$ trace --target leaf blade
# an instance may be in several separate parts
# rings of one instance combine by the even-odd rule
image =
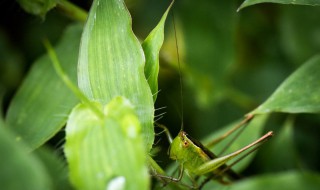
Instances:
[[[238,11],[246,7],[251,6],[256,4],[265,3],[273,3],[286,4],[303,5],[319,6],[320,5],[320,1],[318,0],[285,0],[245,0],[238,9]]]
[[[93,3],[82,37],[79,57],[78,72],[78,77],[79,87],[90,100],[97,101],[103,104],[107,104],[114,96],[125,96],[135,105],[139,119],[143,127],[143,133],[147,149],[150,150],[154,139],[153,122],[153,113],[154,111],[151,91],[144,75],[144,66],[145,58],[140,43],[134,35],[131,28],[131,18],[123,2],[114,0],[101,1],[97,0]]]
[[[165,23],[168,13],[172,6],[174,2],[175,1],[172,1],[158,24],[151,32],[147,37],[142,44],[142,47],[144,51],[146,58],[145,71],[145,75],[147,79],[153,95],[153,96],[154,103],[157,97],[158,89],[158,84],[159,62],[159,53],[163,43],[164,39],[164,27]]]
[[[29,73],[27,77],[10,104],[6,118],[6,124],[15,132],[17,141],[24,141],[28,143],[30,147],[30,150],[37,148],[58,132],[65,123],[67,119],[67,115],[76,104],[78,100],[57,75],[48,56],[47,55],[37,60]],[[73,81],[76,81],[76,77],[77,49],[80,43],[80,36],[82,29],[82,25],[75,25],[67,29],[63,37],[57,46],[55,50],[57,54],[61,58],[61,65],[68,75]]]
[[[3,126],[2,126],[0,122],[0,168],[1,166],[0,175],[0,180],[1,188],[10,190],[21,189],[27,189],[26,188],[37,190],[48,189],[52,189],[52,182],[47,173],[41,162],[33,155],[28,153],[26,147],[22,145],[15,142],[13,134]],[[17,178],[19,180],[17,183]]]
[[[231,186],[230,190],[234,190],[255,189],[265,190],[270,189],[280,190],[286,188],[294,190],[305,189],[317,189],[319,186],[319,181],[320,177],[319,174],[312,173],[306,172],[298,172],[294,171],[292,172],[280,173],[276,174],[266,175],[254,177],[247,180],[244,180]]]
[[[320,90],[319,86],[320,76],[320,54],[310,59],[286,79],[275,91],[266,101],[252,112],[252,114],[261,114],[273,112],[300,113],[320,113]]]
[[[147,189],[149,183],[149,179],[146,166],[145,167],[146,156],[141,135],[138,134],[141,132],[141,127],[133,108],[129,101],[122,97],[115,97],[105,108],[105,118],[98,118],[88,107],[83,104],[76,106],[70,116],[66,130],[66,139],[65,152],[69,164],[70,176],[72,183],[79,189],[108,189],[113,185],[118,183],[123,189]]]

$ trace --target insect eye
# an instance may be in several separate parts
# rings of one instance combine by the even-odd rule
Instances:
[[[184,147],[186,147],[190,144],[186,141],[183,142]]]

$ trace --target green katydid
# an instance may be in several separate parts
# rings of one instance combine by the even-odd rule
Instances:
[[[180,172],[177,178],[161,175],[156,174],[156,176],[166,181],[179,182],[182,178],[184,171],[192,181],[193,185],[192,188],[201,188],[207,182],[212,179],[216,180],[223,184],[228,184],[229,182],[224,179],[224,175],[231,181],[240,179],[240,176],[231,169],[232,166],[249,154],[257,149],[259,145],[260,145],[271,137],[272,137],[273,133],[274,132],[270,131],[257,140],[246,146],[230,154],[220,157],[218,157],[213,153],[205,146],[201,143],[195,139],[189,136],[185,131],[181,130],[177,136],[173,140],[167,128],[162,125],[158,124],[156,126],[163,128],[167,135],[170,143],[170,147],[168,151],[169,157],[174,160],[178,161],[180,165]],[[210,145],[216,144],[234,132],[241,127],[247,124],[253,117],[252,115],[248,115],[240,124],[228,131],[223,135],[219,138],[214,140]],[[229,165],[226,165],[225,163],[235,158],[248,149],[251,149],[247,153]],[[196,178],[203,175],[207,176],[207,179],[203,181],[199,186],[197,183]]]
[[[180,184],[197,189],[201,189],[209,180],[213,179],[225,184],[230,183],[224,179],[224,176],[228,177],[230,181],[239,179],[241,177],[231,169],[232,166],[255,150],[264,142],[274,135],[272,131],[270,131],[252,143],[234,152],[224,156],[218,157],[205,146],[198,141],[188,135],[183,129],[183,117],[182,84],[178,46],[173,14],[172,14],[178,60],[178,67],[180,79],[180,84],[182,120],[182,124],[181,131],[173,140],[167,128],[160,124],[156,124],[157,126],[162,128],[167,135],[170,145],[168,152],[170,158],[179,162],[180,166],[180,172],[178,178],[157,174],[154,175],[166,183],[169,182],[180,182],[184,173],[186,173],[194,184],[191,186],[184,184]],[[216,139],[210,143],[210,146],[216,144],[252,120],[253,115],[247,115],[243,121],[233,128],[225,133],[220,138]],[[242,156],[229,165],[225,163],[234,159],[247,150],[249,151],[246,154]],[[207,177],[199,186],[197,183],[197,178],[203,175]]]

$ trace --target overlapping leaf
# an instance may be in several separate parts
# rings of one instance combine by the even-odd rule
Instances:
[[[12,101],[9,108],[6,119],[7,125],[15,132],[17,141],[22,140],[30,145],[31,149],[37,148],[49,139],[59,131],[66,121],[68,115],[73,107],[77,104],[78,100],[57,75],[48,56],[45,56],[37,60]],[[80,42],[80,37],[82,29],[82,25],[76,25],[69,28],[64,35],[60,42],[55,49],[57,54],[60,59],[62,67],[71,79],[75,82],[76,80],[76,68],[78,49]]]
[[[164,25],[169,11],[174,2],[173,0],[172,2],[162,17],[160,21],[156,27],[152,31],[145,40],[142,44],[143,49],[146,57],[145,71],[145,75],[147,79],[153,95],[153,100],[155,101],[157,96],[158,90],[158,84],[159,62],[159,54],[164,38]]]
[[[65,152],[69,165],[70,177],[73,184],[77,189],[89,190],[92,189],[98,190],[113,189],[147,189],[149,183],[149,179],[147,169],[145,165],[146,158],[141,131],[141,126],[133,108],[129,101],[121,97],[115,97],[102,111],[102,106],[97,105],[105,115],[99,118],[93,111],[83,104],[76,106],[69,118],[66,130],[66,138]]]
[[[89,15],[82,37],[78,68],[78,75],[79,87],[90,100],[98,101],[104,105],[116,96],[123,96],[129,99],[135,107],[137,111],[138,117],[142,125],[142,133],[147,149],[151,149],[154,137],[153,124],[153,117],[154,111],[151,91],[144,74],[144,66],[145,60],[142,48],[139,42],[132,32],[130,15],[122,1],[114,0],[95,0],[92,6]]]

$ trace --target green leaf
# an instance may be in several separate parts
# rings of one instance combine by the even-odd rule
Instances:
[[[35,149],[44,143],[58,132],[64,125],[71,110],[78,102],[78,100],[57,75],[48,56],[46,55],[36,61],[28,75],[25,79],[22,85],[13,99],[8,110],[6,120],[7,126],[11,128],[16,134],[15,138],[18,142],[22,140],[29,144],[31,149]],[[74,82],[76,81],[76,67],[79,43],[82,29],[82,25],[74,25],[68,29],[55,49],[56,52],[61,61],[63,69]]]
[[[295,169],[299,167],[299,163],[300,159],[295,146],[294,138],[294,134],[293,127],[294,121],[293,117],[288,117],[283,127],[277,132],[275,132],[276,135],[265,145],[263,151],[259,152],[259,156],[257,156],[256,161],[259,165],[261,170],[265,172],[283,171],[286,170]]]
[[[235,183],[227,190],[257,190],[255,189],[264,190],[279,190],[288,189],[292,190],[311,189],[318,189],[320,185],[320,175],[315,173],[311,173],[303,172],[302,173],[293,171],[293,172],[266,175],[255,177],[249,178],[246,180],[240,181],[239,183]]]
[[[39,160],[33,155],[27,152],[27,148],[19,144],[14,140],[14,136],[0,123],[0,169],[0,179],[1,189],[10,190],[26,189],[35,190],[44,190],[51,189],[52,183],[45,169]]]
[[[277,89],[265,102],[252,112],[252,114],[260,114],[274,112],[301,113],[316,113],[320,112],[320,90],[319,86],[320,76],[320,55],[317,55],[309,60],[305,63],[282,83]]]
[[[35,15],[42,16],[42,17],[50,10],[55,7],[57,3],[56,0],[17,0],[21,7],[27,12]]]
[[[0,109],[1,107],[0,112],[0,127],[6,126],[5,125],[3,110],[2,107],[3,109],[3,102],[5,101],[3,101],[5,93],[6,92],[4,87],[0,84]]]
[[[226,151],[223,155],[225,155],[236,151],[240,149],[258,139],[259,139],[262,134],[263,128],[268,117],[268,115],[260,115],[258,116],[257,116],[246,126],[244,130],[240,135],[233,143],[229,145],[230,141],[237,135],[237,132],[236,132],[225,139],[211,148],[212,152],[216,154],[220,154],[227,145],[228,147]],[[214,133],[208,137],[203,141],[207,144],[212,140],[219,137],[229,130],[233,127],[237,125],[240,121],[231,124]],[[242,170],[249,165],[253,158],[255,154],[256,153],[252,153],[252,154],[248,156],[240,162],[236,164],[233,168],[237,171],[238,171]]]
[[[152,94],[144,74],[144,65],[145,61],[142,47],[132,31],[131,26],[131,18],[122,0],[95,0],[92,6],[89,15],[82,37],[79,57],[78,74],[79,87],[90,100],[97,101],[105,105],[116,96],[123,96],[129,99],[135,107],[137,111],[138,117],[142,125],[142,132],[147,149],[150,150],[154,139],[153,121],[154,113]]]
[[[264,175],[248,178],[232,184],[228,186],[217,183],[209,183],[204,186],[203,190],[210,190],[212,189],[219,190],[271,190],[269,189],[275,190],[279,190],[288,189],[292,190],[311,189],[318,189],[320,183],[319,182],[320,177],[319,174],[306,172],[291,171],[291,172],[278,173],[266,175]]]
[[[173,0],[170,5],[162,17],[159,23],[158,24],[151,32],[142,44],[143,49],[146,57],[146,62],[144,71],[153,95],[153,99],[155,103],[155,101],[157,97],[158,89],[158,84],[159,62],[159,53],[164,40],[164,27],[165,23],[168,13],[174,2]]]
[[[318,6],[320,5],[320,1],[318,0],[245,0],[238,9],[238,11],[246,7],[257,4],[264,3],[272,3],[287,4],[304,5]]]
[[[99,118],[93,111],[83,104],[80,104],[74,108],[69,118],[66,130],[66,138],[65,153],[68,161],[71,181],[77,189],[93,189],[97,190],[102,189],[111,189],[116,186],[119,189],[147,189],[149,185],[149,179],[147,169],[145,165],[146,159],[146,153],[144,149],[143,140],[141,136],[141,127],[132,105],[129,101],[122,97],[115,97],[104,109],[105,117]],[[96,106],[102,108],[99,102]]]
[[[57,154],[55,150],[51,149],[48,148],[50,147],[42,147],[33,152],[40,160],[41,160],[43,165],[50,176],[52,180],[53,184],[53,189],[60,190],[67,190],[72,189],[71,185],[69,181],[68,170],[67,166],[63,159]]]

